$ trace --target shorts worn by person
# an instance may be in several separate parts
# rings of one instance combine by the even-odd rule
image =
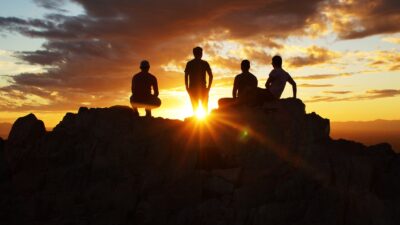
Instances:
[[[149,73],[150,66],[149,62],[144,60],[140,65],[141,72],[140,72],[133,76],[132,81],[132,94],[130,98],[130,102],[136,114],[138,114],[137,108],[145,108],[146,116],[151,117],[151,109],[157,108],[161,105],[161,101],[158,97],[159,93],[157,80],[155,76]],[[151,93],[153,89],[153,94]]]
[[[210,66],[207,61],[201,59],[202,57],[202,50],[199,46],[193,49],[194,59],[190,61],[186,64],[185,71],[185,86],[188,93],[190,97],[193,109],[193,112],[196,112],[199,106],[200,102],[201,102],[203,109],[208,113],[208,100],[209,92],[213,79],[213,75]],[[207,74],[209,78],[208,84],[207,86],[206,76]]]

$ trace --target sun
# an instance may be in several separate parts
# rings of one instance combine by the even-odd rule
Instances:
[[[197,109],[195,113],[195,117],[199,120],[205,120],[207,116],[207,112],[205,111],[201,105],[197,108]]]

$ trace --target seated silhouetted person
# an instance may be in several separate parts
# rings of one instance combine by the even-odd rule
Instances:
[[[159,94],[157,80],[155,76],[149,73],[150,65],[148,61],[145,60],[140,63],[141,72],[133,76],[132,81],[132,95],[130,99],[131,104],[135,112],[138,114],[137,108],[145,108],[146,114],[147,117],[151,117],[151,109],[159,107],[161,105],[161,101],[158,97]],[[154,93],[152,95],[152,88]]]
[[[292,85],[293,93],[293,97],[296,98],[297,92],[297,87],[295,82],[290,75],[290,74],[285,71],[282,67],[282,58],[277,55],[272,58],[272,65],[274,68],[270,73],[266,83],[266,85],[265,83],[266,89],[262,89],[262,93],[258,96],[261,98],[260,101],[265,102],[276,100],[278,100],[281,96],[284,90],[286,83],[287,82],[288,82]]]
[[[250,105],[248,106],[254,105],[255,96],[257,89],[258,81],[255,75],[249,72],[250,68],[250,61],[246,60],[242,60],[241,67],[242,73],[235,77],[234,82],[232,93],[232,98],[222,98],[218,101],[219,107],[229,107],[237,105]]]

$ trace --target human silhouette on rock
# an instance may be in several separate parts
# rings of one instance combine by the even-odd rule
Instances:
[[[234,80],[234,83],[232,93],[232,98],[221,98],[218,102],[219,107],[229,107],[239,105],[252,105],[254,102],[254,97],[257,91],[258,81],[256,76],[249,72],[250,68],[250,60],[243,60],[241,63],[241,67],[242,73],[237,75]]]
[[[264,89],[262,94],[261,95],[261,100],[264,101],[269,101],[278,100],[281,96],[283,92],[286,85],[286,82],[289,82],[292,86],[293,94],[293,98],[296,98],[297,92],[297,86],[295,82],[290,75],[290,74],[285,71],[282,67],[282,60],[281,56],[277,55],[275,55],[272,59],[272,65],[274,69],[271,71],[265,85],[266,89]]]
[[[208,62],[204,60],[202,60],[203,50],[201,47],[195,47],[193,50],[194,59],[186,63],[185,74],[185,86],[188,93],[190,97],[193,109],[193,112],[196,112],[199,106],[200,102],[202,106],[206,113],[208,112],[208,103],[209,91],[211,87],[213,79],[212,71]],[[206,72],[208,75],[208,86],[206,80]]]
[[[161,101],[158,97],[159,93],[157,81],[156,77],[149,72],[150,66],[149,61],[143,60],[140,64],[141,73],[140,72],[133,76],[131,89],[132,91],[132,95],[130,99],[131,104],[136,114],[139,115],[137,108],[145,108],[146,114],[147,117],[151,117],[151,109],[159,107],[161,105]],[[151,93],[153,88],[153,94]]]

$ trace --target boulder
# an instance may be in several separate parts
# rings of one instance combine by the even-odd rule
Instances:
[[[26,116],[18,118],[14,124],[13,125],[8,138],[8,143],[13,145],[24,146],[32,145],[45,135],[46,131],[43,121],[37,119],[35,115],[31,113]]]

